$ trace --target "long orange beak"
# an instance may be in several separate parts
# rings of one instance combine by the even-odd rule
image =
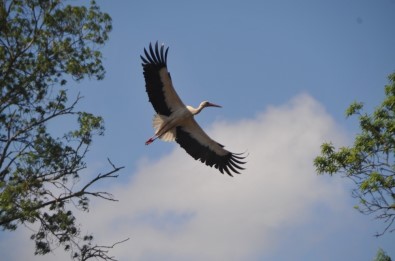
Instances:
[[[215,104],[209,102],[207,105],[209,107],[217,107],[222,108],[222,106]]]

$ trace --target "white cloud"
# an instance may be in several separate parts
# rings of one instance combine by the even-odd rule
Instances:
[[[252,119],[247,119],[235,122],[218,122],[208,129],[209,134],[232,151],[237,152],[248,151],[246,169],[242,174],[231,178],[194,160],[180,148],[176,148],[173,152],[157,161],[142,161],[136,173],[132,174],[129,182],[115,186],[109,190],[121,201],[115,204],[101,201],[92,204],[90,214],[82,216],[82,223],[103,243],[110,243],[130,237],[129,241],[117,246],[112,253],[121,260],[248,260],[278,247],[281,242],[281,232],[285,229],[304,224],[318,215],[314,210],[317,205],[337,213],[343,208],[342,199],[349,196],[338,183],[316,176],[312,161],[319,151],[320,144],[326,140],[344,141],[343,136],[332,119],[314,99],[307,95],[299,95],[284,106],[270,107]],[[155,144],[151,144],[149,149],[155,149]]]

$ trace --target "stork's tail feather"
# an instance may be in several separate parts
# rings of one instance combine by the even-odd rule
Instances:
[[[158,114],[154,115],[154,117],[152,121],[152,125],[155,130],[155,132],[159,132],[158,131],[161,127],[164,122],[165,122],[168,117],[167,116],[159,115],[161,114]]]
[[[168,117],[163,115],[157,114],[156,114],[153,119],[152,123],[154,130],[155,128],[155,133],[156,135],[159,134],[160,129],[161,129],[166,121],[167,121]],[[159,136],[159,140],[160,139],[164,141],[175,141],[176,135],[176,129],[174,128]]]

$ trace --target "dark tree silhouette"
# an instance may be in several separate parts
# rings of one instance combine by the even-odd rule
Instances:
[[[65,86],[70,82],[79,82],[85,78],[102,80],[105,72],[102,62],[102,53],[98,50],[108,39],[108,34],[111,30],[111,19],[108,14],[101,12],[97,4],[92,0],[87,6],[77,6],[67,5],[62,0],[1,0],[0,5],[0,224],[3,230],[14,230],[22,224],[26,226],[38,223],[38,227],[30,238],[36,242],[35,254],[45,254],[60,245],[70,252],[73,259],[84,260],[94,257],[105,260],[115,260],[107,253],[112,246],[101,246],[94,244],[92,235],[82,235],[72,211],[73,209],[88,210],[90,198],[94,197],[109,200],[114,200],[111,194],[104,191],[93,191],[92,185],[103,179],[116,178],[121,167],[117,167],[109,161],[109,171],[98,175],[85,184],[81,184],[79,177],[87,166],[84,159],[92,142],[93,135],[103,135],[104,131],[103,119],[90,113],[76,110],[76,106],[82,97],[78,96],[69,101],[70,96]],[[48,123],[65,119],[69,120],[73,118],[77,121],[59,136],[48,130]]]

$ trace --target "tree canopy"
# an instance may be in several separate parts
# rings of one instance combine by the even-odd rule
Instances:
[[[315,158],[314,162],[316,169],[319,174],[327,173],[331,175],[341,173],[354,181],[357,186],[353,191],[353,196],[359,200],[359,204],[355,207],[362,213],[367,214],[375,214],[376,218],[384,222],[385,226],[382,232],[376,234],[381,235],[387,231],[394,231],[393,225],[395,220],[395,72],[389,76],[389,84],[385,86],[385,98],[381,105],[376,108],[372,114],[363,113],[363,104],[356,102],[350,105],[346,112],[347,116],[355,115],[359,117],[360,133],[356,135],[353,145],[348,147],[341,147],[337,150],[332,143],[324,143],[321,147],[321,155]]]
[[[380,248],[377,252],[376,256],[373,261],[391,261],[391,257],[386,254],[385,251]]]
[[[3,230],[14,230],[21,225],[30,226],[34,232],[30,238],[35,241],[35,254],[45,254],[60,245],[70,252],[74,259],[85,260],[93,257],[109,260],[114,260],[107,253],[109,247],[103,247],[93,244],[92,235],[82,235],[72,210],[76,208],[85,211],[89,209],[89,199],[95,197],[114,200],[110,193],[91,190],[94,183],[106,178],[116,178],[121,167],[117,167],[108,160],[110,169],[107,173],[99,174],[85,184],[81,184],[80,177],[87,166],[84,160],[95,135],[104,135],[104,123],[102,118],[91,113],[77,110],[77,103],[81,101],[82,96],[71,97],[66,87],[79,82],[85,78],[101,80],[105,74],[100,47],[104,45],[112,28],[110,16],[100,10],[94,0],[85,6],[66,5],[64,0],[1,0],[0,5],[0,225]],[[74,119],[75,124],[60,134],[50,130],[48,123]]]

